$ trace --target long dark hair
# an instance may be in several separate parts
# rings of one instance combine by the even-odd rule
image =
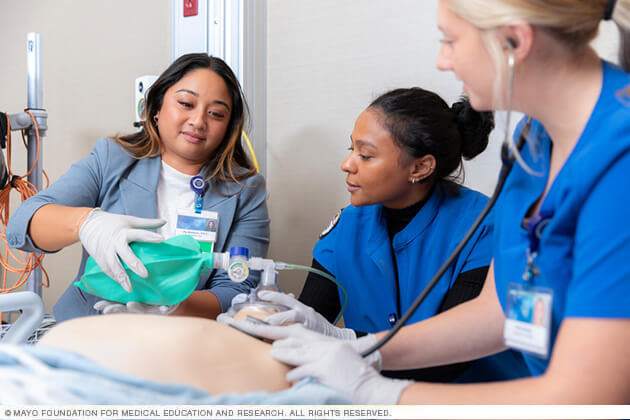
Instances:
[[[436,165],[433,175],[424,181],[434,179],[438,182],[452,182],[461,179],[463,171],[462,158],[471,159],[484,151],[488,144],[489,135],[494,127],[493,112],[478,112],[472,108],[467,98],[463,97],[451,107],[437,94],[417,87],[402,89],[395,89],[380,96],[371,103],[369,107],[379,112],[383,119],[382,124],[390,133],[394,141],[403,151],[403,159],[412,160],[427,155],[435,156]]]
[[[256,170],[241,144],[240,140],[242,130],[249,115],[249,111],[239,82],[231,69],[222,59],[202,53],[192,53],[181,56],[170,65],[159,77],[150,88],[147,94],[145,109],[145,119],[141,130],[137,133],[121,136],[114,136],[114,140],[137,159],[159,156],[161,154],[162,144],[156,122],[154,118],[161,108],[166,91],[189,72],[198,69],[208,69],[221,77],[226,84],[230,93],[232,104],[231,116],[223,140],[207,162],[204,177],[216,189],[215,180],[239,182],[257,173]],[[236,167],[244,168],[237,172],[235,172]]]

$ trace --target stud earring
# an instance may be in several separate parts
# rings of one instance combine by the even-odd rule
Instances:
[[[415,184],[416,183],[416,179],[414,178],[412,178],[411,181],[412,184]]]

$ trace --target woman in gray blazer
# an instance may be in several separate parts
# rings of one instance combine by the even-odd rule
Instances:
[[[159,241],[174,235],[174,227],[178,212],[191,209],[202,201],[202,210],[218,212],[219,220],[214,251],[224,252],[234,245],[248,247],[251,256],[266,257],[269,240],[269,223],[264,179],[255,169],[240,143],[240,137],[247,115],[247,107],[238,79],[223,60],[203,54],[186,54],[169,66],[148,91],[145,110],[146,120],[138,134],[99,139],[90,155],[76,163],[50,187],[22,203],[10,220],[6,234],[10,247],[32,252],[55,252],[77,241],[83,244],[83,252],[76,279],[82,276],[88,256],[92,256],[103,270],[129,292],[131,285],[120,261],[124,262],[138,275],[146,277],[146,269],[127,244],[133,241]],[[254,287],[259,278],[253,272],[244,283],[232,283],[224,270],[216,271],[201,279],[196,290],[174,310],[173,314],[213,318],[228,308],[233,297]],[[101,299],[70,285],[53,308],[57,321],[98,313],[93,305]],[[196,193],[189,187],[192,176],[201,176],[208,188]]]

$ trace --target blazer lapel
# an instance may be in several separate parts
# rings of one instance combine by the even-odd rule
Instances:
[[[138,160],[131,168],[127,175],[120,181],[121,197],[126,214],[140,217],[157,218],[157,189],[161,167],[160,158],[156,157]],[[204,197],[204,210],[219,212],[219,226],[215,248],[218,251],[223,249],[234,221],[238,200],[238,194],[230,197],[224,197],[209,187]]]
[[[120,183],[121,197],[126,214],[139,217],[153,218],[157,217],[157,188],[161,166],[159,157],[147,158],[138,160],[130,169],[126,176],[122,178]]]
[[[215,245],[215,250],[219,252],[222,251],[225,245],[228,234],[232,227],[234,221],[237,205],[238,195],[236,195],[229,197],[222,196],[211,188],[209,188],[204,197],[204,210],[213,211],[219,213],[219,228],[217,233],[217,237]]]

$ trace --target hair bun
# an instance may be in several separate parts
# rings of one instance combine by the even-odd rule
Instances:
[[[480,112],[473,109],[467,97],[462,96],[459,101],[453,104],[451,108],[455,116],[455,121],[462,140],[461,151],[462,149],[462,156],[466,159],[472,159],[486,149],[489,139],[489,135],[494,128],[494,117],[493,112],[484,111]]]

